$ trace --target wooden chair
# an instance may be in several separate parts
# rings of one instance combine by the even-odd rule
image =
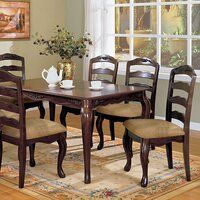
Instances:
[[[16,72],[20,72],[23,81],[24,79],[25,81],[25,62],[24,58],[18,55],[14,54],[7,53],[5,54],[0,55],[0,61],[15,61],[20,62],[20,65],[11,64],[9,65],[4,65],[0,67],[1,70],[3,70],[14,73]],[[33,108],[34,107],[38,107],[40,114],[40,118],[44,118],[45,114],[45,110],[42,101],[34,101],[30,99],[25,97],[24,99],[24,103],[25,109]],[[16,101],[12,98],[2,99],[4,98],[0,97],[0,101],[4,101],[7,100],[12,101]],[[1,79],[0,81],[1,83]]]
[[[26,119],[26,114],[24,104],[24,100],[22,90],[22,82],[21,78],[13,75],[3,70],[0,70],[0,79],[4,81],[9,81],[16,85],[17,90],[12,89],[8,87],[5,83],[0,85],[0,95],[4,97],[10,97],[16,100],[17,104],[9,101],[5,102],[0,102],[0,167],[1,169],[3,148],[2,143],[4,141],[18,146],[19,172],[19,188],[23,188],[24,186],[25,173],[26,159],[26,146],[30,146],[36,142],[51,143],[57,141],[59,146],[59,150],[57,168],[57,172],[59,176],[64,179],[65,175],[62,168],[62,163],[66,153],[66,149],[65,128],[61,124],[43,119],[36,118],[32,119]]]
[[[18,62],[17,66],[15,63],[13,64],[4,65],[0,67],[1,70],[6,70],[4,71],[15,73],[19,72],[21,77],[22,77],[22,80],[25,80],[25,61],[24,57],[19,56],[19,55],[7,53],[0,55],[0,61],[6,61],[10,62],[11,61]],[[26,97],[24,97],[24,105],[25,109],[34,108],[34,107],[38,107],[40,113],[40,117],[42,120],[45,116],[45,110],[43,104],[43,102],[39,100],[32,100]],[[31,166],[35,166],[34,159],[32,159],[32,155],[35,150],[35,145],[31,145],[33,146],[30,146],[30,164]],[[0,100],[1,101],[10,101],[14,103],[16,103],[16,99],[9,97],[2,97],[1,95]],[[52,108],[52,103],[49,103],[50,107],[51,110]],[[2,81],[1,79],[0,82]]]
[[[148,58],[137,58],[135,59],[127,62],[126,74],[126,78],[125,85],[130,86],[142,86],[147,87],[150,94],[151,110],[150,117],[154,119],[155,111],[155,103],[157,83],[159,70],[159,64],[152,60]],[[103,147],[104,143],[103,130],[102,126],[104,118],[110,120],[110,127],[111,139],[114,140],[115,138],[114,126],[114,122],[123,122],[128,119],[133,118],[140,118],[142,114],[142,107],[140,103],[138,102],[128,103],[126,102],[122,104],[111,104],[104,106],[99,106],[96,111],[98,116],[96,123],[96,125],[100,138],[100,142],[97,148],[100,151]],[[138,67],[146,67],[147,72],[143,72],[139,70],[138,71]],[[150,81],[148,82],[145,80],[149,79]],[[137,70],[133,71],[131,71],[135,69]]]
[[[105,82],[115,84],[116,82],[118,67],[118,61],[114,58],[108,55],[102,55],[91,59],[90,61],[89,68],[89,72],[88,81],[96,80],[100,80],[103,82]],[[66,106],[62,106],[62,108],[60,116],[60,120],[63,125],[66,126],[66,116],[68,112],[71,113],[78,115],[80,114],[80,109],[76,109],[67,107]],[[105,62],[105,65],[102,69],[102,66],[96,68],[93,66],[97,63],[104,64]],[[109,64],[113,66],[113,70],[105,66]],[[103,77],[98,77],[98,75],[106,75],[109,77],[101,76]]]
[[[186,65],[185,66],[181,66],[172,70],[170,76],[168,92],[167,100],[166,113],[166,120],[152,119],[131,119],[124,122],[124,125],[126,129],[123,139],[123,144],[126,154],[127,162],[124,168],[125,171],[129,171],[131,167],[132,149],[132,139],[135,135],[141,138],[140,155],[141,162],[143,173],[141,181],[141,186],[146,187],[148,183],[148,158],[150,145],[159,146],[166,145],[166,149],[168,162],[168,168],[171,169],[173,168],[172,152],[172,142],[176,142],[183,143],[183,151],[186,176],[187,181],[190,181],[191,177],[190,176],[189,151],[189,143],[190,121],[192,102],[195,83],[196,75],[193,69],[190,66]],[[191,78],[188,83],[176,80],[177,75],[186,75]],[[183,128],[180,127],[172,123],[172,119],[177,119],[183,123]],[[180,105],[182,109],[184,106],[184,112],[177,111],[177,105]],[[183,97],[177,95],[177,91],[182,92]],[[174,104],[176,107],[174,108]]]

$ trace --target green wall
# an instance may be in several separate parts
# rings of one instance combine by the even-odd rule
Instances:
[[[66,12],[67,16],[66,20],[66,26],[69,31],[75,34],[76,37],[82,37],[84,32],[84,0],[66,0]],[[73,59],[77,65],[75,77],[75,79],[83,79],[83,60],[78,58],[73,58]]]
[[[53,28],[58,24],[61,26],[66,27],[69,31],[74,33],[78,37],[83,35],[84,25],[84,10],[83,8],[84,4],[84,0],[31,0],[30,3],[30,25],[31,35],[30,39],[26,40],[14,40],[0,41],[0,54],[8,52],[17,54],[21,55],[25,57],[26,65],[26,79],[41,77],[41,73],[44,68],[48,69],[52,65],[56,66],[57,63],[60,59],[60,57],[55,55],[53,56],[43,56],[39,55],[39,48],[33,44],[34,39],[33,37],[37,31],[46,38],[49,38],[53,33]],[[74,60],[77,64],[75,79],[82,79],[83,70],[82,60],[78,58],[74,58]]]
[[[0,54],[4,53],[9,52],[21,55],[21,56],[25,57],[26,67],[26,79],[41,77],[41,73],[44,68],[48,69],[52,65],[56,65],[60,58],[57,56],[40,56],[38,48],[33,44],[34,39],[33,36],[37,31],[46,38],[50,37],[53,32],[53,28],[58,24],[62,26],[66,26],[66,20],[68,16],[66,10],[66,0],[34,0],[30,2],[30,25],[31,35],[30,39],[26,40],[16,40],[0,41]]]

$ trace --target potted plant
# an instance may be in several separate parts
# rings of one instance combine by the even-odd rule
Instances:
[[[61,61],[58,62],[57,67],[58,71],[60,71],[60,69],[63,69],[63,79],[73,79],[76,65],[75,64],[71,59],[76,56],[82,59],[84,55],[88,56],[88,45],[92,45],[92,42],[90,38],[90,34],[88,33],[83,36],[83,37],[76,39],[73,34],[68,31],[64,28],[63,28],[58,25],[57,25],[55,29],[54,35],[53,35],[48,39],[43,38],[43,36],[39,36],[38,32],[37,34],[36,32],[36,39],[34,42],[35,45],[42,46],[42,50],[40,50],[39,54],[42,55],[51,55],[56,54],[60,56],[61,60]]]

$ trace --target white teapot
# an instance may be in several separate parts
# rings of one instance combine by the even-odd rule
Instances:
[[[51,87],[55,87],[58,82],[62,80],[62,74],[63,70],[60,70],[59,75],[58,77],[57,70],[53,65],[50,69],[49,67],[49,70],[44,69],[42,72],[42,77],[49,85],[47,86]],[[47,75],[45,78],[45,73],[47,73]]]

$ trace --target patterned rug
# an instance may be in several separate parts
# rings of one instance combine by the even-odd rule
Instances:
[[[56,174],[56,167],[58,151],[57,144],[36,144],[36,167],[33,168],[29,167],[27,159],[27,165],[25,183],[25,188],[19,191],[41,200],[46,199],[102,199],[167,199],[197,186],[200,182],[200,159],[191,155],[191,168],[192,182],[186,182],[182,154],[175,152],[173,153],[174,161],[174,169],[168,169],[167,164],[165,150],[160,148],[150,152],[149,159],[149,183],[147,188],[140,188],[141,168],[139,157],[139,145],[134,142],[134,155],[132,161],[132,167],[129,173],[122,171],[126,161],[124,152],[120,138],[110,142],[110,137],[105,136],[105,148],[97,152],[96,147],[98,143],[98,136],[94,135],[94,146],[92,150],[91,168],[92,178],[92,184],[83,184],[83,158],[81,134],[80,129],[68,128],[68,137],[67,141],[68,145],[67,154],[63,164],[63,168],[66,174],[66,178],[60,179]],[[17,151],[16,146],[4,143],[3,166],[0,175],[0,183],[18,190],[18,168]]]

